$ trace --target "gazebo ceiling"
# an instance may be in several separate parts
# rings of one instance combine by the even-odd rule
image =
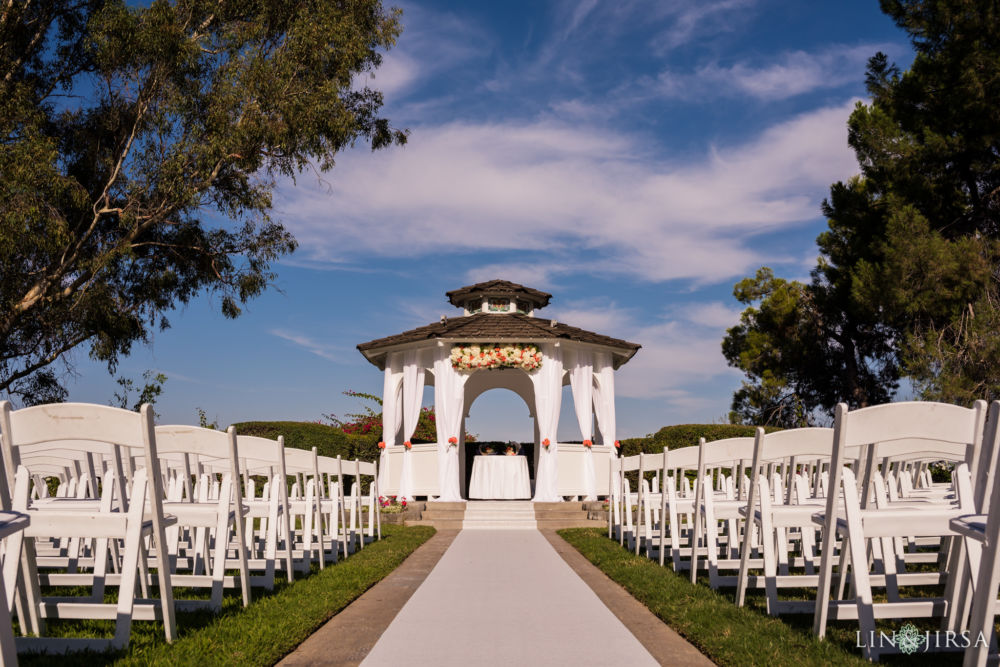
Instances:
[[[494,314],[478,313],[472,315],[442,319],[441,321],[394,335],[359,344],[356,348],[372,363],[384,369],[385,352],[394,347],[439,339],[446,339],[456,342],[482,342],[487,343],[516,342],[537,342],[549,340],[565,340],[591,344],[606,348],[613,353],[614,365],[616,369],[631,358],[640,349],[641,345],[574,327],[551,320],[515,313]],[[447,293],[451,295],[461,290]]]
[[[536,308],[542,308],[549,304],[553,295],[506,280],[495,279],[446,292],[449,302],[456,307],[463,307],[470,300],[480,297],[504,297],[520,299],[531,303]]]

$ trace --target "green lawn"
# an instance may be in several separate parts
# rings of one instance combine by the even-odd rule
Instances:
[[[248,608],[243,608],[237,591],[227,592],[222,613],[217,616],[204,612],[178,614],[179,637],[171,646],[164,642],[161,623],[134,622],[130,648],[123,654],[77,654],[58,659],[60,665],[234,665],[272,665],[292,650],[326,621],[391,572],[417,548],[434,534],[434,529],[426,526],[406,527],[385,525],[383,529],[384,538],[334,565],[288,584],[281,582],[269,596],[262,590],[254,589],[254,600]],[[50,634],[65,636],[109,636],[114,632],[110,622],[58,621],[50,624]],[[53,664],[53,657],[21,655],[21,665]]]
[[[559,530],[560,535],[607,575],[719,665],[866,665],[855,645],[857,624],[845,621],[831,625],[827,641],[817,641],[811,633],[812,615],[795,615],[773,618],[764,613],[763,592],[748,592],[747,608],[735,606],[733,590],[724,588],[718,593],[702,583],[692,585],[688,578],[643,556],[637,556],[607,538],[607,532],[593,527]],[[961,654],[883,656],[882,662],[901,665],[938,664],[959,664]]]

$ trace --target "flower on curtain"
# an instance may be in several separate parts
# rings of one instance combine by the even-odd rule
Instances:
[[[379,441],[378,444],[378,448],[381,449],[385,449],[386,445],[384,441]]]
[[[582,444],[589,449],[594,445],[590,439],[585,439]]]
[[[615,440],[614,442],[614,446],[619,449],[621,448],[621,445],[619,440]]]
[[[549,449],[550,445],[551,444],[549,439],[545,438],[542,442],[542,444],[545,448],[547,450]]]
[[[453,436],[448,439],[449,446],[453,447],[457,447],[458,445],[458,438]]]
[[[410,450],[412,447],[412,443],[408,440],[403,442],[403,444],[406,449],[406,450]]]

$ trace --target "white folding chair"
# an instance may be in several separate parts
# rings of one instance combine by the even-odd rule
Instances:
[[[247,525],[245,536],[250,553],[248,565],[253,570],[263,570],[263,574],[250,576],[253,584],[263,586],[269,590],[273,589],[275,571],[279,564],[283,566],[289,582],[294,581],[293,542],[283,436],[278,436],[277,441],[254,436],[240,435],[238,441],[241,465],[247,476],[246,485]],[[259,494],[254,476],[263,477],[264,481],[260,485]],[[259,522],[259,528],[255,528],[254,521]]]
[[[251,595],[244,530],[244,507],[242,496],[237,435],[233,426],[223,431],[192,426],[164,425],[155,428],[158,450],[161,456],[183,455],[186,461],[204,471],[195,493],[190,482],[194,472],[187,466],[180,472],[185,479],[177,479],[178,489],[186,487],[186,496],[164,502],[164,509],[178,519],[171,532],[185,527],[192,535],[191,550],[185,559],[178,548],[179,542],[172,539],[170,554],[175,560],[174,586],[211,588],[211,597],[207,604],[215,612],[222,610],[223,588],[240,586],[244,607],[249,605]],[[189,608],[203,606],[204,602],[193,600],[176,600],[177,605]],[[227,570],[237,569],[238,579],[226,574]],[[187,565],[187,572],[180,572],[182,561]],[[230,549],[235,550],[235,558],[229,558]],[[217,471],[222,480],[214,480]],[[205,475],[205,470],[211,473],[211,479]]]
[[[24,616],[19,617],[21,627],[39,637],[18,637],[18,648],[56,652],[84,648],[99,650],[128,646],[132,620],[163,620],[166,641],[172,642],[176,630],[169,558],[157,568],[160,599],[147,604],[136,597],[135,588],[146,553],[146,537],[157,554],[166,554],[165,530],[175,519],[164,515],[162,507],[162,486],[151,407],[144,404],[138,413],[99,405],[70,403],[36,406],[13,411],[7,401],[0,403],[0,414],[5,472],[9,484],[21,494],[12,499],[13,510],[30,515],[21,557],[21,571],[24,583]],[[109,446],[141,449],[145,467],[133,473],[130,484],[123,483],[119,470],[104,473],[100,499],[48,498],[32,501],[26,482],[31,478],[29,469],[21,465],[20,450],[47,443],[94,443],[93,453],[105,453]],[[83,601],[43,599],[34,543],[38,539],[82,536],[96,539],[94,570],[89,576],[95,591],[102,591],[107,574],[109,540],[122,542],[117,604],[106,604],[91,597]],[[116,620],[113,640],[45,637],[44,618],[87,618]]]

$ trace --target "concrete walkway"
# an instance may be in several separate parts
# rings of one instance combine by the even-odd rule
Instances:
[[[538,531],[509,530],[505,531],[462,531],[436,566],[398,614],[362,663],[365,667],[501,665],[657,665],[657,661],[572,569]]]

